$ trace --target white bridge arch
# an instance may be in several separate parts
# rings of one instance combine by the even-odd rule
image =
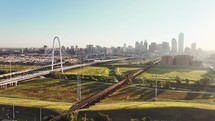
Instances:
[[[55,41],[57,38],[59,46],[60,58],[61,72],[63,75],[63,67],[62,56],[61,45],[60,40],[56,35],[53,41],[52,52],[52,65],[51,70],[54,71],[54,58],[55,48],[54,44],[55,46]]]

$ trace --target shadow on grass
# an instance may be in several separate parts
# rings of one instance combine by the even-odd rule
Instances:
[[[151,120],[168,121],[214,121],[215,117],[215,110],[210,110],[194,108],[178,107],[172,107],[168,108],[156,108],[138,109],[132,109],[114,110],[95,111],[83,111],[79,112],[79,117],[84,117],[86,113],[87,118],[91,118],[95,116],[96,112],[101,112],[105,114],[108,114],[112,120],[113,121],[130,121],[130,119],[140,119],[144,117],[150,117],[153,119]]]
[[[191,100],[195,99],[202,94],[198,93],[187,93],[187,94],[184,99],[185,100]]]
[[[140,98],[137,100],[144,101],[153,100],[155,97],[155,90],[150,90],[144,89],[146,90],[144,94],[142,94]],[[157,93],[157,97],[158,96],[166,91],[158,91]]]
[[[36,120],[36,121],[40,119],[40,109],[38,108],[26,107],[16,106],[14,107],[15,111],[15,119],[19,121],[32,121]],[[12,119],[13,113],[13,107],[9,105],[0,105],[0,119]],[[51,110],[46,109],[42,109],[42,117],[47,116],[53,115],[57,115],[60,114],[56,112]]]
[[[176,69],[172,68],[174,69],[170,68],[157,68],[156,67],[149,69],[147,72],[147,73],[152,74],[162,74],[169,73],[174,71],[175,72],[190,72],[193,70],[189,69],[180,69],[174,68]]]
[[[112,85],[110,85],[105,83],[101,83],[93,82],[92,83],[85,85],[82,86],[83,91],[82,92],[83,95],[91,95],[95,93],[97,93],[105,89],[110,86]]]

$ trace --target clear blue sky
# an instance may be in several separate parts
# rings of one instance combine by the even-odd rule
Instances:
[[[59,36],[63,45],[67,46],[76,45],[83,47],[87,44],[96,44],[104,46],[122,46],[124,42],[128,45],[134,45],[135,41],[148,40],[148,42],[159,42],[166,41],[171,42],[172,37],[178,39],[178,34],[182,31],[185,35],[185,43],[188,47],[192,42],[196,42],[198,47],[209,50],[214,50],[215,40],[215,0],[0,0],[0,47],[42,47],[45,43],[50,47],[53,39],[55,35]]]

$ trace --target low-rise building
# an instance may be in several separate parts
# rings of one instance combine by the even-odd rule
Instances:
[[[185,66],[202,66],[202,61],[193,60],[193,56],[185,55],[179,55],[175,56],[162,56],[162,58],[160,64],[163,65],[170,65]]]

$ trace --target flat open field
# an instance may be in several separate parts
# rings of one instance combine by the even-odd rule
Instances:
[[[72,103],[56,102],[48,101],[44,101],[34,100],[28,99],[16,98],[0,97],[0,104],[3,105],[12,105],[16,106],[29,107],[39,108],[48,109],[58,112],[61,112],[69,109],[70,106],[74,104]]]
[[[142,68],[131,68],[119,67],[118,69],[118,73],[121,74],[123,74],[134,73],[141,69]]]
[[[142,65],[149,60],[124,60],[116,63],[112,63],[111,65]]]
[[[156,74],[158,79],[164,80],[167,79],[173,79],[177,76],[178,76],[182,79],[197,80],[201,79],[203,75],[207,73],[207,70],[202,70],[186,69],[174,69],[162,68],[158,68],[154,67],[156,68],[152,68],[146,72],[139,76],[139,77],[148,78],[146,79],[151,79],[153,78],[153,74]]]
[[[194,108],[207,109],[214,110],[215,112],[215,105],[203,104],[197,103],[193,103],[177,102],[172,102],[164,101],[162,102],[156,101],[152,102],[119,102],[107,104],[104,104],[100,103],[91,107],[90,107],[87,109],[84,110],[98,110],[96,111],[103,110],[114,110],[118,109],[116,110],[131,109],[141,109],[156,108],[160,108],[177,107],[181,107]]]
[[[15,119],[18,121],[39,121],[40,117],[40,108],[34,107],[28,107],[16,106],[15,104],[14,109],[15,115]],[[13,106],[9,105],[0,105],[1,109],[0,107],[0,119],[9,119],[6,121],[14,121],[12,120],[13,118]],[[59,114],[54,111],[47,109],[41,109],[41,114],[42,114],[41,116],[42,118],[46,116],[55,115]]]
[[[42,79],[36,78],[38,79],[33,79],[30,81],[25,82],[20,84],[19,83],[17,87],[10,87],[6,89],[0,89],[0,96],[5,97],[11,97],[22,98],[40,100],[50,101],[65,102],[75,102],[77,101],[76,97],[77,97],[76,93],[77,85],[76,81],[64,80],[59,80],[57,79],[55,80],[47,78],[48,79]],[[106,83],[97,82],[93,81],[82,81],[81,85],[82,91],[82,98],[86,98],[110,86],[110,84]]]
[[[27,65],[11,65],[11,71],[13,72],[17,71],[24,70],[36,67],[37,66]],[[10,70],[10,65],[0,64],[0,71],[2,71],[9,72]]]
[[[158,91],[158,101],[162,102],[151,102],[154,98],[154,89],[146,89],[141,87],[137,87],[132,85],[126,85],[112,94],[108,97],[96,105],[81,111],[80,116],[82,116],[86,113],[88,118],[97,112],[100,111],[110,115],[113,121],[130,121],[131,118],[141,118],[145,116],[148,116],[155,120],[163,120],[188,121],[192,120],[199,121],[205,121],[203,120],[212,121],[215,117],[215,99],[214,95],[210,94],[196,94],[173,92],[162,91]],[[4,96],[5,98],[0,98],[0,104],[9,105],[15,105],[29,107],[40,107],[53,110],[59,112],[66,110],[76,101],[76,81],[71,81],[47,79],[35,79],[20,84],[16,87],[9,87],[8,89],[0,90],[0,96]],[[82,87],[82,95],[83,99],[104,89],[112,84],[98,82],[88,81],[83,81],[81,85]],[[184,117],[189,117],[188,119],[184,119]],[[16,99],[18,98],[26,98],[24,99]],[[15,98],[8,98],[9,97],[17,97]],[[51,101],[58,101],[56,102],[49,102]],[[64,102],[71,102],[69,103],[62,103]]]
[[[109,69],[106,67],[99,67],[90,66],[86,67],[75,69],[70,70],[65,72],[66,75],[73,74],[89,75],[98,76],[108,76],[109,72]]]
[[[84,117],[85,113],[89,117],[93,116],[96,112],[101,112],[105,114],[108,114],[112,120],[113,121],[130,121],[130,119],[140,119],[144,117],[149,117],[154,120],[165,121],[214,121],[215,115],[215,105],[201,104],[191,103],[171,102],[130,102],[128,103],[120,103],[104,104],[100,104],[90,107],[90,108],[80,112],[80,117]]]
[[[145,78],[149,79],[153,79],[153,75],[157,75],[157,79],[162,80],[168,80],[175,79],[176,76],[178,76],[182,79],[196,80],[197,80],[201,79],[203,75],[207,73],[207,70],[189,69],[176,69],[178,68],[174,69],[162,68],[157,68],[156,67],[149,69],[149,70],[137,77],[138,78],[140,78],[145,79]],[[119,72],[123,74],[133,73],[141,69],[142,68],[127,68],[119,67]]]
[[[131,102],[136,101],[140,102],[145,101],[149,102],[154,100],[155,95],[155,91],[152,87],[152,89],[141,87],[137,87],[132,85],[130,86],[125,86],[113,93],[107,98],[101,101],[102,103],[106,103],[123,102]],[[160,101],[172,101],[185,102],[200,103],[215,104],[215,94],[204,94],[183,92],[174,92],[174,90],[170,91],[166,90],[158,90],[158,94],[157,99]]]

